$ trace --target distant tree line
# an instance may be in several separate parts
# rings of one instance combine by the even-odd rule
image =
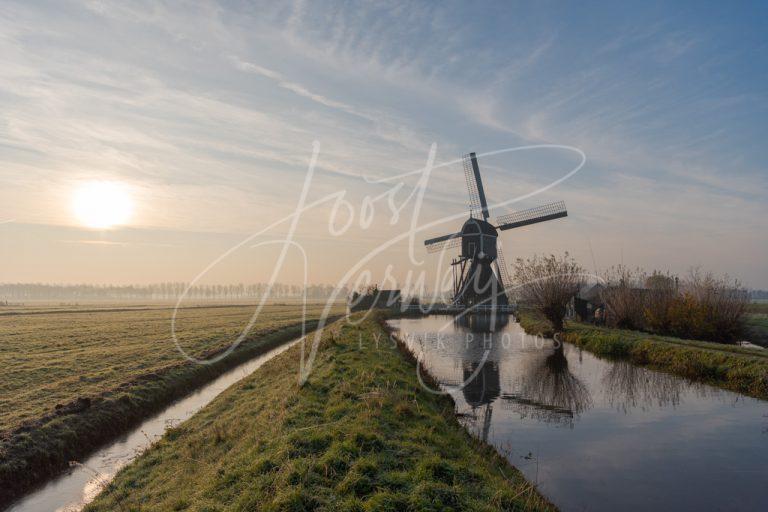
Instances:
[[[177,282],[165,282],[156,284],[138,285],[49,284],[37,283],[0,283],[0,301],[51,300],[170,300],[179,298],[187,287],[187,283]],[[189,299],[223,299],[230,300],[262,298],[269,290],[268,283],[240,284],[204,284],[192,286],[184,298]],[[274,283],[268,297],[274,299],[301,298],[305,293],[308,299],[328,299],[337,288],[332,285],[321,284],[304,286]],[[337,296],[341,301],[347,298],[347,288],[342,288]]]

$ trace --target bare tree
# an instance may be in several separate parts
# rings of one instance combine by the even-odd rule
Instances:
[[[679,281],[677,277],[667,273],[663,273],[659,271],[654,271],[645,281],[646,296],[644,310],[644,328],[652,332],[662,333],[666,333],[670,332],[672,320],[670,316],[670,311],[679,293]]]
[[[519,288],[522,299],[537,309],[552,323],[554,330],[558,332],[563,331],[563,322],[569,302],[578,292],[584,281],[582,267],[571,258],[567,252],[561,257],[553,255],[545,256],[535,256],[529,259],[517,259],[514,268],[514,278]]]
[[[604,277],[605,286],[601,291],[601,298],[606,308],[606,319],[609,325],[629,329],[641,329],[644,324],[644,316],[645,294],[644,287],[645,275],[640,269],[632,270],[622,265],[608,269]]]

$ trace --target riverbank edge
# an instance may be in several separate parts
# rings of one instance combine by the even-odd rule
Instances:
[[[464,426],[459,423],[456,414],[456,403],[450,393],[436,396],[445,402],[451,412],[445,416],[447,422],[461,429],[466,435],[467,443],[479,453],[484,456],[488,457],[491,462],[499,467],[499,471],[509,480],[518,479],[525,481],[542,501],[547,503],[552,511],[558,511],[557,507],[538,491],[534,483],[529,482],[518,468],[511,464],[507,458],[501,455],[493,445],[471,435]],[[408,346],[406,342],[396,335],[396,329],[390,326],[386,321],[404,318],[414,318],[413,314],[400,315],[392,314],[380,314],[377,319],[380,326],[389,337],[394,340],[400,353],[406,361],[415,368],[417,368],[423,382],[431,389],[439,389],[440,383],[419,360],[414,353]],[[511,476],[506,476],[504,469],[510,472]]]
[[[429,510],[437,510],[443,498],[451,500],[455,492],[473,493],[486,492],[482,510],[558,510],[493,447],[469,434],[456,418],[454,401],[448,396],[428,393],[421,389],[415,374],[417,359],[385,322],[394,316],[376,311],[371,317],[353,323],[328,325],[319,344],[309,378],[303,385],[296,385],[294,371],[302,354],[296,346],[284,352],[223,393],[184,424],[173,429],[135,461],[125,467],[85,511],[113,510],[148,502],[157,492],[165,501],[155,506],[179,503],[205,508],[213,503],[195,501],[198,495],[212,500],[212,493],[221,490],[227,509],[270,510],[311,510],[333,495],[335,510],[411,510],[419,498],[429,498]],[[168,492],[155,484],[155,479],[167,474],[181,475],[190,447],[196,453],[215,453],[224,450],[210,461],[202,457],[193,460],[199,468],[209,468],[210,485],[194,494],[189,491],[197,480],[165,482]],[[403,442],[397,435],[390,438],[388,434],[408,431],[409,427],[418,428],[424,437],[408,438],[425,448],[418,462],[387,469],[378,457],[408,458],[413,448],[393,450],[391,443]],[[245,489],[228,489],[225,485],[245,478],[270,479],[267,485],[249,482]],[[271,383],[269,392],[253,396],[253,389],[263,389],[265,380]],[[468,455],[458,461],[455,453],[442,452],[445,446]],[[438,385],[428,373],[422,371],[423,380],[433,387]],[[412,485],[418,495],[404,495],[403,487]],[[205,469],[193,478],[205,480]],[[272,480],[278,472],[288,479]],[[392,355],[368,357],[383,351]],[[266,421],[263,431],[254,427]],[[243,422],[232,422],[234,418],[248,418]],[[345,405],[334,402],[344,397]],[[233,446],[233,438],[243,442]],[[323,487],[307,489],[308,484]]]
[[[246,341],[230,355],[215,363],[204,365],[186,363],[170,367],[165,372],[142,375],[86,400],[81,398],[65,405],[61,409],[69,412],[59,415],[53,414],[16,429],[0,441],[2,449],[0,463],[0,510],[4,509],[38,485],[64,472],[71,463],[85,458],[102,446],[128,431],[133,427],[171,403],[193,392],[199,387],[215,379],[225,372],[282,344],[302,335],[302,323],[298,322],[269,332],[259,333]],[[306,323],[306,333],[312,332],[319,325],[319,320],[311,320]],[[330,324],[341,316],[335,315],[325,321]],[[204,357],[212,357],[221,351],[217,349]]]
[[[575,322],[568,322],[560,340],[575,345],[603,358],[627,360],[635,364],[677,375],[693,381],[700,382],[759,399],[768,400],[768,354],[763,355],[752,349],[695,340],[687,340],[633,331],[594,326]],[[530,312],[520,312],[517,317],[521,326],[528,334],[553,337],[555,333],[548,321]]]

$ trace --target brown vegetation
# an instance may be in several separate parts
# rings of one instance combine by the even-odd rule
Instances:
[[[608,325],[620,328],[641,330],[683,338],[727,342],[735,341],[743,333],[743,319],[748,303],[748,294],[738,281],[732,280],[727,276],[720,277],[694,269],[685,280],[658,271],[647,277],[641,270],[632,271],[620,266],[609,270],[605,278],[606,285],[600,294],[606,308]]]
[[[640,270],[631,270],[621,265],[608,270],[604,279],[607,285],[601,292],[601,298],[606,308],[606,317],[610,324],[619,328],[638,329],[642,327],[643,317],[644,295],[642,287],[643,283],[643,276]]]

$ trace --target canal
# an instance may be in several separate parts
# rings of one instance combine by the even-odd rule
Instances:
[[[768,403],[627,363],[604,360],[571,345],[529,336],[513,320],[491,334],[476,326],[459,325],[451,316],[431,316],[422,318],[391,320],[390,324],[446,392],[454,397],[458,417],[470,432],[490,443],[562,510],[768,510]]]

